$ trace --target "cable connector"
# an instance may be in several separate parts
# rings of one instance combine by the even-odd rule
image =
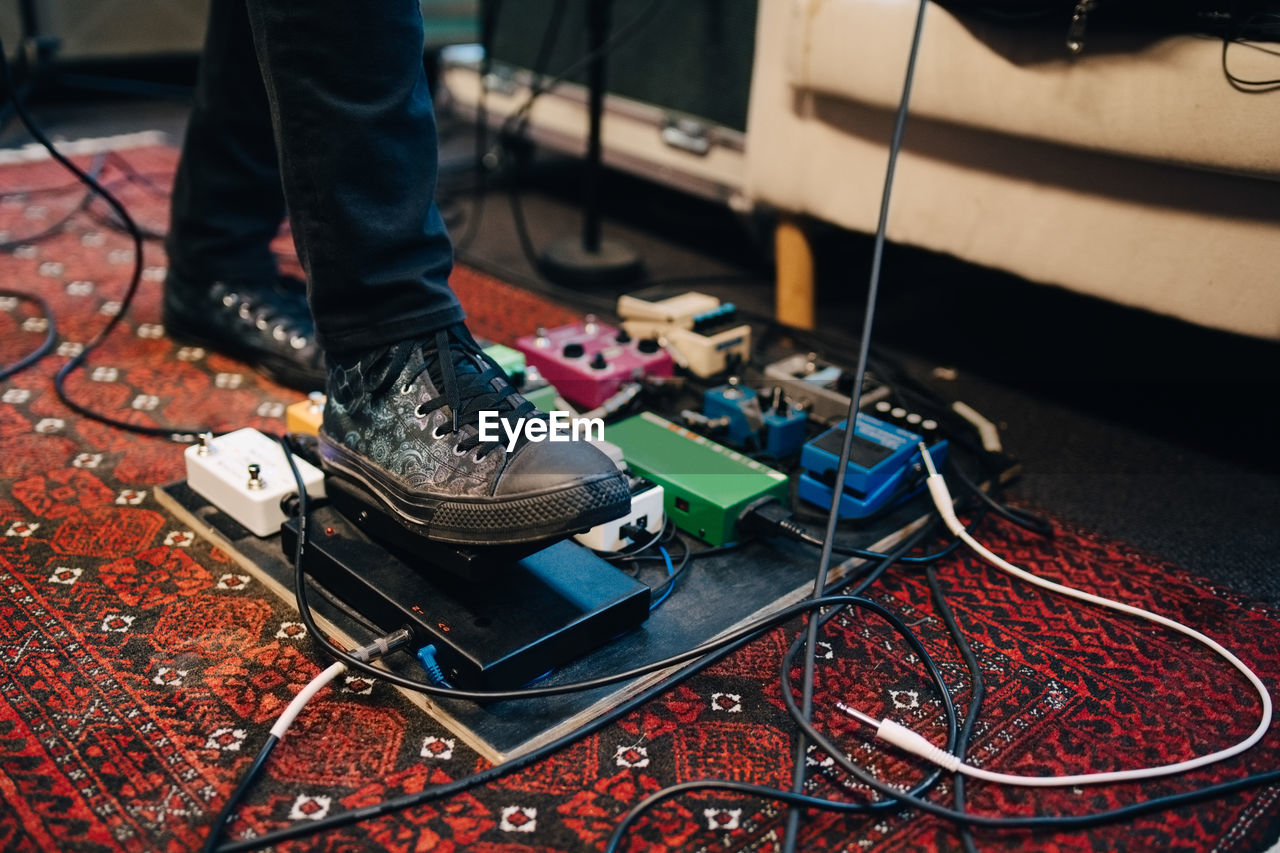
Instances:
[[[922,758],[946,770],[954,772],[961,768],[962,762],[958,757],[935,745],[918,733],[887,718],[878,720],[841,702],[836,702],[837,708],[866,726],[875,729],[876,738]]]
[[[645,537],[649,535],[649,531],[643,526],[636,523],[633,522],[622,525],[619,529],[619,535],[623,538],[628,539],[633,543],[639,542]]]
[[[766,536],[780,535],[796,540],[812,544],[816,541],[803,526],[792,520],[792,513],[775,497],[767,496],[750,503],[740,514],[737,521],[738,530]]]
[[[428,644],[417,651],[416,656],[431,680],[440,687],[453,687],[446,678],[436,658],[437,649],[435,645]]]
[[[920,442],[918,446],[928,474],[926,484],[936,508],[946,527],[955,535],[960,536],[966,529],[955,513],[953,500],[943,476],[937,471],[927,447],[924,442]]]
[[[379,637],[369,644],[350,651],[352,656],[365,663],[384,656],[402,646],[406,646],[413,637],[408,628],[402,628],[384,637]]]

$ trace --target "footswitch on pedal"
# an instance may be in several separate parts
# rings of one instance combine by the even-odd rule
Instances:
[[[331,506],[320,506],[310,513],[308,547],[304,552],[305,568],[317,581],[385,631],[408,625],[418,646],[435,645],[438,664],[452,685],[469,688],[506,689],[522,685],[641,625],[648,616],[649,588],[580,546],[564,540],[505,565],[485,584],[469,584],[445,574],[429,573],[387,551]],[[292,555],[298,535],[298,521],[292,518],[282,529],[285,553]],[[419,549],[435,547],[424,540]]]
[[[188,447],[184,452],[188,485],[196,492],[260,538],[278,533],[286,517],[281,505],[282,499],[298,491],[297,484],[281,446],[258,430],[246,428],[213,438],[204,436],[199,444]],[[308,494],[313,497],[325,497],[325,485],[322,472],[302,459],[295,458]]]

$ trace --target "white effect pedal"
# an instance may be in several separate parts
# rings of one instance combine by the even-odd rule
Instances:
[[[637,543],[621,534],[621,527],[633,524],[643,527],[650,535],[657,535],[665,523],[663,500],[664,492],[660,484],[651,486],[631,496],[631,512],[625,516],[603,523],[573,537],[578,543],[598,551],[614,552]]]
[[[188,484],[192,489],[259,537],[265,537],[278,532],[286,517],[281,505],[283,498],[299,490],[283,450],[278,443],[255,429],[245,428],[188,447],[184,452]],[[309,496],[322,499],[325,495],[323,472],[304,460],[294,457]]]

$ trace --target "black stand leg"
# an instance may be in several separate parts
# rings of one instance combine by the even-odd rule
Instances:
[[[16,113],[16,103],[27,104],[32,92],[49,68],[59,46],[58,39],[39,36],[34,0],[20,0],[19,5],[20,34],[16,44],[4,48],[13,50],[12,72],[10,80],[13,90],[8,92],[0,92],[0,129],[6,126]]]
[[[540,270],[549,279],[558,283],[579,287],[597,285],[621,285],[637,280],[643,272],[639,256],[629,247],[617,241],[601,237],[599,199],[601,172],[601,129],[606,82],[606,59],[604,47],[610,25],[611,0],[588,0],[587,18],[589,50],[595,55],[589,67],[589,128],[583,180],[583,226],[581,239],[563,238],[552,243],[541,253]]]

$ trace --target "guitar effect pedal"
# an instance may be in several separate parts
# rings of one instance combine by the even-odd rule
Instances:
[[[648,376],[671,377],[675,368],[672,358],[654,338],[635,338],[625,331],[597,321],[589,315],[584,322],[547,330],[541,329],[534,335],[520,337],[515,347],[524,354],[527,365],[533,366],[567,400],[586,409],[594,409],[618,392],[623,384]]]
[[[654,302],[626,295],[619,298],[617,310],[626,331],[634,337],[656,336],[671,351],[678,365],[703,378],[720,374],[749,360],[751,345],[751,327],[738,320],[734,303],[722,303],[714,297],[696,292],[687,293]]]

